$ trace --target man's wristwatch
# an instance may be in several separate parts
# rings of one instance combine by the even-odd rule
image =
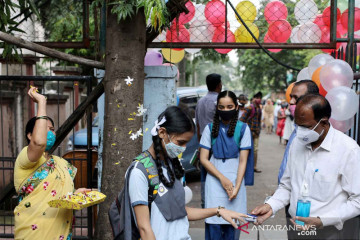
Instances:
[[[218,206],[216,215],[218,216],[216,217],[221,217],[220,213],[220,209],[225,209],[225,207],[219,206]]]

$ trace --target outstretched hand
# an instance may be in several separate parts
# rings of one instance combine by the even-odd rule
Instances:
[[[252,210],[251,214],[253,214],[257,216],[257,222],[256,220],[255,225],[260,225],[266,220],[273,215],[273,211],[270,205],[268,204],[263,204],[259,206]]]
[[[249,217],[245,214],[244,214],[233,211],[226,209],[220,209],[219,212],[220,216],[225,220],[230,223],[233,227],[237,229],[238,227],[234,220],[235,219],[245,224],[247,222],[243,219],[246,217]]]

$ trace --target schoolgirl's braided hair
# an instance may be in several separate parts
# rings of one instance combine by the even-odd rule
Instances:
[[[179,179],[184,176],[184,170],[178,158],[173,158],[168,157],[166,151],[162,145],[162,139],[157,135],[152,137],[155,152],[156,156],[155,162],[157,166],[158,174],[161,181],[164,185],[168,187],[172,187],[175,181],[175,177]],[[164,127],[169,135],[174,134],[181,134],[189,131],[194,132],[195,126],[193,121],[191,117],[178,107],[172,106],[167,108],[164,112],[160,114],[158,118],[158,122],[160,122],[164,116],[166,120],[160,127]],[[164,176],[162,168],[162,163],[160,159],[160,155],[164,156],[164,162],[167,169],[168,175],[170,180],[168,181],[166,177]],[[169,161],[172,165],[172,169],[170,166]]]
[[[235,108],[237,108],[238,104],[237,98],[235,94],[231,91],[224,91],[220,93],[219,94],[217,98],[216,112],[214,116],[213,123],[213,125],[211,135],[214,138],[218,137],[219,130],[220,124],[220,117],[217,111],[220,99],[226,97],[230,97],[235,105]],[[230,138],[231,137],[234,135],[235,128],[238,120],[239,110],[238,108],[236,111],[236,112],[230,122],[229,127],[227,134]]]

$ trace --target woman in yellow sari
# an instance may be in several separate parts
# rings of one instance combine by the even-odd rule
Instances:
[[[37,92],[37,88],[32,87],[29,91],[28,94],[34,102],[38,103],[37,117],[32,118],[26,125],[26,135],[29,145],[23,148],[16,160],[14,171],[14,184],[19,197],[19,205],[14,209],[15,221],[15,239],[27,239],[32,240],[36,239],[53,240],[70,240],[72,237],[72,231],[73,211],[68,209],[52,208],[48,205],[49,201],[60,198],[66,194],[74,192],[74,185],[73,180],[76,174],[76,168],[64,159],[47,153],[54,144],[55,140],[54,124],[52,119],[46,116],[46,98]],[[81,188],[75,192],[83,192],[90,191],[90,189]]]

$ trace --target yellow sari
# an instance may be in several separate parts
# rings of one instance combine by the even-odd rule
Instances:
[[[72,237],[72,231],[73,210],[52,208],[48,206],[49,201],[60,198],[70,192],[74,192],[74,187],[73,180],[76,174],[76,168],[65,160],[57,156],[53,156],[47,161],[43,155],[36,164],[29,161],[27,155],[27,146],[20,153],[16,161],[14,171],[14,184],[19,197],[19,205],[14,209],[15,221],[15,239],[26,239],[33,240],[37,239],[52,240],[70,240]]]

